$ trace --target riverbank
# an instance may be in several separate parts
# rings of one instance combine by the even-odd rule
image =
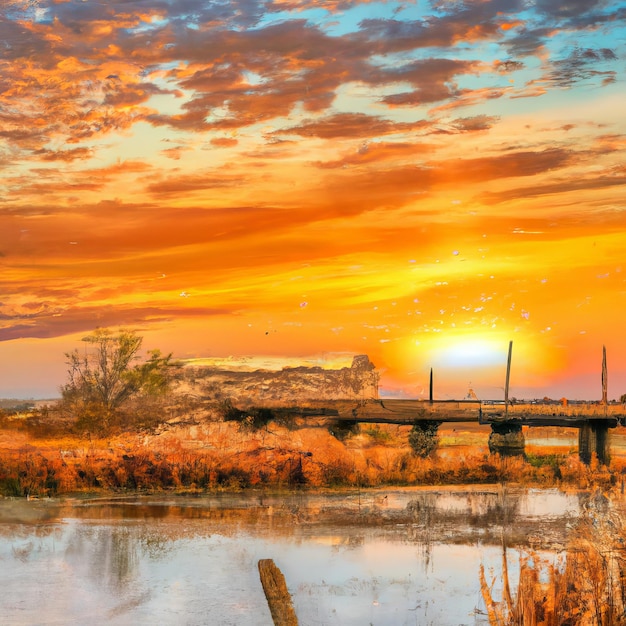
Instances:
[[[152,433],[120,433],[110,437],[36,436],[20,429],[0,429],[0,495],[20,497],[41,497],[84,492],[94,493],[235,491],[259,487],[294,488],[313,488],[351,486],[363,488],[400,485],[490,484],[508,481],[526,485],[549,486],[568,485],[583,489],[595,484],[607,487],[621,484],[626,466],[625,433],[615,432],[615,455],[606,467],[593,462],[588,466],[579,461],[572,429],[533,429],[525,434],[528,440],[525,457],[501,457],[488,452],[489,427],[471,423],[440,426],[438,448],[426,458],[416,456],[408,444],[409,426],[366,426],[344,433],[334,433],[319,424],[302,423],[285,426],[271,422],[265,428],[253,429],[239,423],[217,420],[192,423],[170,423]]]

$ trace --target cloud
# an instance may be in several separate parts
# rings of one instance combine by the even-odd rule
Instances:
[[[146,191],[153,196],[160,196],[176,194],[183,194],[198,191],[235,187],[245,183],[245,177],[236,175],[232,175],[225,172],[214,172],[208,173],[198,172],[200,173],[190,175],[170,176],[160,181],[151,183],[146,186]]]
[[[458,87],[454,82],[454,78],[459,75],[477,72],[481,63],[459,60],[431,58],[410,63],[400,68],[387,71],[384,76],[386,81],[409,82],[418,88],[411,92],[391,94],[382,98],[383,103],[394,106],[427,104],[455,97],[459,91]]]
[[[57,151],[42,148],[34,151],[34,155],[38,156],[42,161],[57,161],[72,162],[76,160],[84,160],[93,155],[93,150],[88,148],[81,147],[67,150],[55,150]]]
[[[334,169],[358,166],[385,163],[383,162],[398,160],[403,161],[421,155],[430,153],[433,149],[433,144],[424,143],[391,142],[362,142],[358,149],[347,154],[340,159],[328,161],[321,161],[316,163],[317,166],[324,169]]]
[[[238,139],[228,137],[215,137],[210,140],[211,145],[217,147],[224,147],[222,148],[233,147],[239,144]]]
[[[538,151],[518,151],[486,157],[421,161],[422,165],[398,164],[378,168],[374,177],[369,170],[347,170],[326,181],[326,193],[347,212],[353,211],[352,207],[360,207],[362,211],[371,210],[377,206],[401,206],[415,202],[418,197],[425,198],[436,189],[445,187],[488,182],[506,178],[529,177],[559,169],[577,162],[581,157],[575,153],[564,149],[557,148]],[[359,164],[358,156],[353,156],[351,162],[347,157],[341,164]],[[337,168],[339,163],[331,163],[324,166]]]
[[[566,58],[552,62],[552,68],[542,80],[558,88],[569,88],[577,82],[601,76],[603,84],[615,81],[617,72],[613,70],[601,70],[602,64],[607,64],[618,59],[614,51],[608,48],[593,49],[589,48],[575,48]]]
[[[568,0],[565,2],[560,2],[556,3],[551,0],[536,0],[535,6],[540,13],[553,18],[573,18],[588,14],[595,10],[604,8],[610,6],[606,0]]]
[[[187,307],[181,308],[171,307],[119,307],[107,306],[89,307],[74,306],[59,312],[29,316],[28,322],[23,322],[23,316],[9,322],[6,316],[0,326],[0,342],[26,338],[47,338],[58,337],[81,332],[91,331],[99,327],[131,327],[182,318],[197,318],[229,314],[233,312],[222,309],[198,308]]]
[[[362,137],[381,136],[397,133],[419,130],[428,126],[427,122],[394,122],[381,117],[370,116],[364,113],[339,113],[318,119],[304,119],[299,125],[289,127],[274,134],[293,134],[308,137],[318,137],[326,139],[332,139],[348,137],[358,138]]]
[[[378,45],[386,52],[432,47],[442,47],[453,46],[460,42],[468,43],[498,38],[501,32],[501,25],[506,14],[521,10],[523,6],[521,0],[487,0],[483,2],[469,3],[450,3],[438,2],[435,7],[444,14],[428,16],[421,20],[365,19],[360,23],[362,35]]]
[[[509,59],[509,60],[502,61],[498,60],[494,62],[494,70],[500,73],[506,74],[524,69],[525,66],[523,62],[518,61]]]
[[[572,177],[555,182],[551,181],[546,183],[509,189],[505,191],[482,193],[480,199],[482,203],[489,204],[496,204],[520,198],[528,198],[582,191],[617,188],[626,186],[626,171],[613,171],[591,177]]]
[[[472,117],[457,118],[450,123],[450,125],[454,131],[465,133],[466,132],[488,131],[498,121],[499,117],[484,115],[477,115]],[[442,132],[440,129],[438,132]]]
[[[445,176],[451,180],[456,180],[466,182],[478,182],[513,177],[528,177],[562,168],[577,161],[580,157],[572,151],[560,148],[552,148],[539,151],[520,151],[502,154],[492,157],[452,160],[445,163]]]
[[[188,151],[188,148],[181,146],[176,146],[174,147],[168,148],[161,151],[159,153],[168,158],[175,160],[179,160],[184,152]]]
[[[517,57],[527,57],[535,55],[539,56],[544,53],[544,47],[547,41],[558,32],[556,28],[542,26],[540,27],[522,27],[515,36],[509,37],[502,44],[508,53],[515,61]]]
[[[91,191],[96,192],[101,190],[109,183],[125,175],[147,173],[153,167],[149,164],[141,161],[121,160],[106,167],[88,168],[69,171],[58,168],[42,168],[25,173],[18,173],[6,179],[6,195],[11,198],[22,199],[32,197],[36,199],[44,194],[50,199],[56,195]],[[46,161],[57,160],[73,162],[72,156],[80,159],[80,148],[77,156],[71,151],[57,153],[42,149],[36,153]]]
[[[477,106],[487,101],[501,98],[508,94],[514,94],[513,88],[509,87],[505,88],[492,88],[488,87],[469,90],[464,90],[457,93],[455,97],[449,101],[430,109],[428,114],[432,116],[444,114],[455,109],[463,107],[472,107]]]

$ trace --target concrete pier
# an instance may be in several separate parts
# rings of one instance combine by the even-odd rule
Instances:
[[[525,440],[521,425],[508,422],[502,423],[492,423],[491,427],[492,431],[490,434],[488,442],[490,452],[499,454],[505,456],[510,456],[523,455],[525,447]]]
[[[589,464],[594,452],[601,463],[606,463],[609,458],[609,422],[604,420],[596,420],[582,424],[579,428],[579,454],[580,458],[584,463]]]

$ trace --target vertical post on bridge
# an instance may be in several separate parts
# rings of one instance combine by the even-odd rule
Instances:
[[[608,392],[607,394],[608,386],[608,376],[606,356],[606,348],[607,347],[603,346],[602,374],[602,404],[605,408],[608,404]],[[605,409],[605,415],[606,413],[606,407]]]
[[[509,344],[508,354],[506,375],[505,388],[505,416],[508,416],[509,392],[510,373],[511,365],[512,353],[512,349],[513,341],[510,341]]]
[[[430,374],[429,393],[429,400],[430,404],[433,404],[433,369],[431,366],[430,370]]]

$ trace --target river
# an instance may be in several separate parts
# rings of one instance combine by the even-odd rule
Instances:
[[[556,558],[566,543],[567,531],[580,512],[580,497],[576,493],[497,486],[457,486],[318,493],[263,494],[259,493],[24,501],[0,500],[0,622],[5,625],[197,625],[270,626],[272,622],[257,570],[258,559],[271,558],[283,572],[301,626],[436,625],[487,624],[477,573],[482,563],[497,592],[502,564],[502,546],[505,542],[513,585],[521,556],[531,550]]]

